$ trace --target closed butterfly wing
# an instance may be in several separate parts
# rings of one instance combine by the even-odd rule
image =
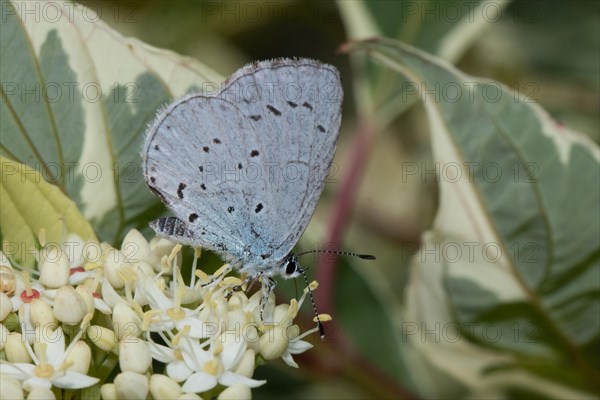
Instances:
[[[313,213],[332,160],[339,130],[342,92],[336,68],[308,60],[277,60],[246,66],[234,74],[219,93],[213,96],[191,95],[177,101],[161,112],[149,130],[143,152],[145,177],[148,185],[174,213],[176,217],[158,220],[153,226],[157,233],[179,242],[206,247],[240,260],[245,268],[252,272],[268,269],[277,264],[289,253],[305,229]]]

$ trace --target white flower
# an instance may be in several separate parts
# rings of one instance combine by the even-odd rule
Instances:
[[[281,356],[282,360],[290,367],[298,368],[298,364],[294,361],[292,355],[296,354],[300,354],[313,347],[311,343],[301,340],[301,337],[305,337],[307,334],[314,333],[318,328],[307,332],[300,337],[290,340],[288,346]]]
[[[189,328],[185,327],[183,331],[176,336],[173,341],[169,341],[166,337],[162,336],[168,346],[158,344],[151,340],[149,334],[147,343],[153,359],[161,362],[166,365],[165,370],[168,376],[172,378],[177,382],[183,381],[192,373],[186,365],[183,359],[182,353],[178,345],[180,342],[179,338],[184,335],[187,335]],[[209,344],[207,341],[205,345]]]
[[[236,335],[223,335],[211,342],[211,351],[204,350],[198,342],[187,336],[181,337],[181,352],[187,369],[179,371],[182,375],[178,376],[179,380],[185,379],[182,390],[188,393],[200,393],[212,389],[218,384],[225,386],[240,384],[250,387],[258,387],[267,382],[263,380],[255,380],[233,372],[244,353],[247,346],[246,341]]]
[[[293,359],[292,355],[296,354],[300,354],[313,347],[313,345],[301,339],[317,331],[318,327],[310,330],[300,335],[300,331],[298,325],[292,325],[293,319],[297,316],[298,310],[304,301],[309,289],[305,289],[304,293],[298,302],[293,298],[289,305],[283,304],[276,306],[273,317],[276,325],[271,325],[267,331],[261,336],[260,343],[260,349],[261,353],[265,359],[270,360],[280,358],[290,367],[298,368],[297,364]],[[321,315],[320,317],[323,322],[331,318],[327,315]],[[311,284],[311,290],[316,290],[316,281]]]
[[[174,299],[169,298],[158,286],[155,280],[148,280],[145,289],[149,304],[152,310],[146,317],[152,318],[147,321],[147,330],[152,332],[172,330],[174,328],[181,332],[186,326],[190,326],[189,335],[194,338],[206,338],[215,333],[213,329],[208,326],[198,318],[198,313],[203,307],[193,310],[181,306],[181,297],[185,289],[185,285],[179,285],[175,290]]]
[[[73,345],[77,342],[78,338],[76,337],[72,344],[65,350],[65,337],[61,328],[58,328],[49,340],[38,343],[38,355],[36,356],[27,342],[25,343],[35,364],[23,363],[12,363],[4,362],[0,364],[0,373],[6,374],[15,378],[22,382],[25,390],[30,391],[35,388],[50,389],[54,386],[59,388],[72,389],[78,389],[88,387],[96,383],[100,380],[68,369],[72,363],[66,360]]]
[[[41,299],[50,305],[53,305],[54,300],[57,290],[55,289],[48,289],[38,282],[31,282],[29,271],[23,270],[20,275],[15,273],[15,288],[14,293],[10,298],[13,307],[13,311],[17,311],[25,303],[29,303],[34,299]]]

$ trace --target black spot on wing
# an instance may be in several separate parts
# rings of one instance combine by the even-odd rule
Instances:
[[[208,153],[209,151],[209,147],[208,146],[204,146],[203,149],[204,152]]]
[[[156,178],[154,177],[150,177],[150,181],[153,183],[157,182],[156,181]]]
[[[262,118],[261,115],[251,115],[250,118],[251,119],[254,121],[258,121]]]
[[[201,186],[199,186],[203,189],[201,190],[206,190],[207,189],[205,184],[201,184]]]
[[[183,199],[183,191],[187,186],[186,184],[182,183],[180,183],[177,190],[177,196],[181,199]]]
[[[325,129],[322,125],[318,125],[317,128],[319,131],[323,133],[327,131]]]
[[[250,154],[251,157],[255,157],[259,155],[259,152],[257,150],[253,150]]]
[[[235,209],[233,206],[229,206],[227,209],[228,213],[232,213]]]
[[[199,216],[195,213],[191,213],[193,214],[190,214],[188,219],[189,221],[189,222],[193,223],[198,217]]]
[[[258,203],[255,209],[255,213],[258,213],[264,208],[262,203]]]
[[[225,252],[229,249],[228,248],[225,244],[221,243],[217,243],[216,245],[217,249]]]
[[[199,166],[199,171],[202,172],[203,172],[203,166]]]
[[[305,102],[301,105],[306,108],[307,108],[311,111],[313,110],[313,106],[309,103],[307,102]]]
[[[287,101],[287,103],[290,107],[295,108],[298,106],[297,103],[291,101]]]
[[[156,151],[159,151],[159,146],[157,145],[155,145],[154,148]]]
[[[213,143],[218,144],[222,143],[221,142],[221,140],[217,138],[214,138],[213,141]]]
[[[242,170],[240,169],[242,169],[242,164],[240,163],[238,163],[238,169]]]
[[[267,105],[267,109],[272,112],[275,116],[279,116],[281,115],[281,111],[280,111],[271,105]]]

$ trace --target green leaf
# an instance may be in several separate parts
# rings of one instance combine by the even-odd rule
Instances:
[[[407,291],[408,317],[431,328],[438,325],[442,337],[440,341],[422,340],[413,342],[433,364],[443,367],[476,390],[493,381],[507,383],[506,374],[499,374],[494,367],[509,364],[522,367],[515,372],[523,380],[521,389],[539,391],[551,397],[560,395],[540,388],[539,381],[563,384],[559,392],[582,395],[580,391],[597,391],[599,355],[594,349],[600,341],[600,211],[597,204],[600,199],[600,151],[593,142],[554,121],[538,106],[525,97],[496,82],[467,76],[441,60],[399,42],[375,40],[356,44],[356,49],[367,50],[372,57],[406,76],[419,90],[429,118],[434,156],[439,171],[454,170],[450,176],[440,172],[440,205],[432,232],[425,235],[420,256],[414,259],[411,282]],[[535,357],[535,368],[522,361],[524,356]],[[557,374],[560,369],[574,373]]]
[[[85,240],[96,240],[93,230],[80,213],[75,203],[65,196],[58,187],[45,181],[40,173],[25,165],[0,157],[1,170],[0,191],[0,224],[2,232],[2,251],[20,264],[32,268],[35,263],[35,252],[38,234],[41,228],[45,229],[47,242],[56,243],[61,243],[63,238],[63,223],[66,227],[66,232],[75,233]]]
[[[337,4],[349,38],[355,40],[379,36],[398,39],[453,62],[457,61],[480,36],[483,31],[494,26],[495,18],[485,18],[489,13],[493,15],[502,15],[502,11],[509,2],[484,0],[448,2],[444,0],[423,1],[419,0],[377,1],[338,1]],[[376,119],[383,128],[417,101],[414,91],[407,91],[407,80],[403,77],[366,60],[359,60],[354,53],[355,69],[367,77],[367,82],[361,82],[359,77],[355,83],[356,101],[370,112],[376,112]]]
[[[2,83],[2,101],[0,105],[0,155],[31,166],[50,182],[57,184],[76,203],[86,218],[90,221],[101,239],[116,244],[130,228],[140,226],[165,210],[145,186],[139,153],[144,132],[160,106],[191,90],[215,89],[222,78],[196,61],[148,46],[134,39],[123,38],[97,18],[93,11],[77,4],[57,3],[52,5],[63,13],[57,19],[37,18],[20,3],[2,2],[2,34],[0,38],[0,79]]]
[[[339,270],[336,275],[335,308],[340,321],[332,321],[336,324],[340,324],[344,332],[349,335],[352,342],[357,344],[366,358],[374,364],[379,366],[391,377],[399,381],[408,374],[401,352],[402,343],[401,338],[397,337],[394,316],[399,313],[393,297],[387,290],[387,286],[382,282],[378,282],[377,277],[368,272],[374,267],[370,265],[358,266],[359,262],[351,264],[346,260],[339,260]],[[377,340],[373,340],[373,332],[377,332]],[[384,342],[387,346],[381,346]]]

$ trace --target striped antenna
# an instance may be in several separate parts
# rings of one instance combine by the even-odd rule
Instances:
[[[311,301],[321,339],[325,339],[325,332],[324,327],[320,319],[309,283],[306,273],[307,268],[303,268],[298,270],[302,275],[305,281]],[[344,255],[356,257],[361,259],[370,260],[374,260],[377,258],[372,255],[355,253],[351,252],[342,251],[328,250],[322,249],[324,250],[311,250],[300,253],[295,256],[300,256],[313,253],[323,253]]]

